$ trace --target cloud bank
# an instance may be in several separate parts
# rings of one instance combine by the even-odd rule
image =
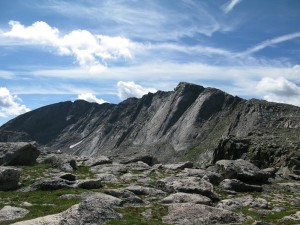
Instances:
[[[150,93],[149,92],[153,93],[157,91],[157,90],[153,88],[149,88],[143,87],[140,85],[139,85],[132,81],[127,82],[121,81],[120,80],[117,84],[118,90],[118,96],[123,100],[131,97],[135,97],[139,98],[146,94]]]
[[[297,84],[286,79],[282,77],[277,78],[265,77],[258,83],[257,87],[258,91],[264,94],[264,99],[268,101],[275,102],[285,103],[300,106],[300,88]]]
[[[81,93],[83,94],[79,94],[77,98],[79,100],[84,100],[90,102],[94,102],[100,104],[106,103],[106,101],[102,99],[97,98],[96,96],[91,93]]]
[[[60,55],[72,55],[76,57],[76,60],[81,66],[90,68],[94,72],[101,71],[104,69],[105,61],[121,58],[132,58],[132,50],[137,46],[128,39],[118,36],[114,37],[102,35],[95,35],[86,30],[74,30],[65,35],[61,35],[59,30],[57,28],[49,26],[46,22],[38,21],[27,27],[16,21],[10,21],[9,24],[11,27],[10,31],[0,33],[4,37],[22,41],[22,44],[40,45],[44,45],[55,48]]]
[[[12,95],[8,89],[4,87],[0,87],[0,117],[16,116],[24,113],[30,111],[30,109],[25,106],[20,104],[21,99],[16,96],[17,95]]]

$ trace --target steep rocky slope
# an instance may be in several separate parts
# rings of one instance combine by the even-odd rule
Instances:
[[[42,149],[55,151],[59,149],[63,152],[86,156],[103,154],[113,156],[122,156],[145,153],[154,155],[162,162],[168,162],[184,160],[190,160],[204,166],[221,159],[233,159],[242,158],[249,159],[260,167],[275,166],[287,166],[295,172],[299,172],[299,160],[300,108],[289,105],[272,103],[258,100],[245,100],[235,97],[213,88],[208,88],[188,83],[180,83],[173,91],[169,92],[160,91],[154,94],[150,93],[139,99],[135,98],[128,99],[116,105],[107,103],[100,105],[79,100],[74,102],[63,102],[43,107],[20,116],[3,125],[0,129],[0,141],[36,141]]]

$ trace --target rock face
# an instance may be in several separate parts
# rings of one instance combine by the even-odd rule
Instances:
[[[0,191],[4,191],[13,190],[18,188],[18,184],[21,173],[21,170],[15,168],[7,167],[0,166]]]
[[[180,162],[189,160],[204,166],[222,159],[232,159],[243,158],[249,160],[259,167],[286,166],[294,173],[300,173],[299,156],[300,145],[298,139],[300,132],[300,108],[283,104],[278,104],[257,100],[245,100],[235,97],[213,88],[208,88],[188,83],[180,83],[174,91],[166,92],[159,91],[154,94],[150,93],[139,99],[135,98],[128,99],[116,105],[107,103],[103,104],[90,103],[80,100],[74,102],[63,102],[43,107],[21,115],[5,124],[0,129],[0,141],[36,141],[44,150],[55,151],[59,149],[63,152],[86,156],[96,156],[100,155],[115,156],[146,155],[158,156],[159,160],[164,163]]]
[[[10,166],[23,165],[33,165],[36,161],[37,157],[39,156],[40,152],[35,146],[33,143],[19,142],[15,142],[1,143],[0,141],[0,165]]]

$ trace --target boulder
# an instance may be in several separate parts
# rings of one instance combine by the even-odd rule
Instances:
[[[23,191],[27,192],[27,191],[46,190],[56,190],[64,188],[72,188],[75,183],[75,182],[59,178],[42,178],[38,180],[29,187],[22,190]]]
[[[103,224],[107,221],[113,219],[120,219],[121,215],[114,210],[115,207],[121,206],[122,200],[109,195],[104,194],[98,193],[86,199],[79,204],[72,207],[66,211],[62,213],[62,220],[60,221],[60,225],[88,224],[96,224],[98,225]]]
[[[262,191],[262,187],[258,185],[253,185],[247,184],[243,182],[236,179],[225,179],[220,183],[220,187],[225,190],[237,192],[260,192]]]
[[[178,192],[170,195],[163,199],[161,201],[162,204],[166,204],[183,203],[191,203],[198,204],[211,205],[212,202],[210,198],[198,194],[194,194],[182,193]]]
[[[215,168],[216,172],[224,176],[224,178],[233,179],[237,179],[247,183],[253,183],[255,184],[260,183],[264,183],[268,182],[269,177],[270,178],[271,174],[269,171],[265,171],[261,170],[253,164],[247,161],[242,159],[237,159],[239,160],[223,160],[217,161],[214,168]]]
[[[79,180],[77,186],[78,188],[87,189],[97,189],[101,187],[102,187],[101,182],[99,179],[89,179],[85,180]]]
[[[0,143],[0,165],[10,166],[23,165],[32,165],[37,162],[36,161],[37,158],[40,154],[40,152],[33,143],[23,142],[9,142],[5,143]]]
[[[149,187],[137,186],[129,186],[125,188],[124,189],[132,192],[137,195],[142,195],[159,196],[165,196],[166,194],[166,193],[160,190],[153,188]]]
[[[217,206],[219,208],[230,210],[235,210],[240,209],[243,207],[249,207],[254,208],[267,209],[268,207],[268,203],[265,199],[261,198],[256,198],[250,195],[247,196],[239,197],[229,199],[225,199],[220,201]]]
[[[197,169],[185,168],[183,171],[176,175],[179,176],[183,176],[181,177],[190,176],[202,178],[207,180],[214,185],[219,185],[219,184],[223,179],[223,178],[220,174],[213,172],[201,169]]]
[[[49,154],[43,161],[44,163],[48,163],[52,165],[54,167],[61,170],[66,171],[72,171],[77,169],[76,158],[70,155],[66,154]]]
[[[283,217],[280,221],[282,222],[295,221],[300,221],[300,211],[295,212],[297,213],[287,216]]]
[[[103,191],[105,192],[104,193],[121,199],[125,201],[125,202],[132,203],[144,203],[144,202],[141,198],[137,196],[132,192],[125,189],[107,189]]]
[[[112,162],[112,160],[105,156],[100,156],[96,157],[92,157],[85,161],[84,161],[83,165],[85,166],[89,166],[90,167],[100,165],[107,164],[111,164]]]
[[[19,185],[18,185],[21,173],[21,170],[14,168],[10,167],[6,167],[0,166],[0,191],[4,191],[13,190],[17,189]]]
[[[166,164],[161,166],[165,169],[174,170],[182,170],[186,168],[191,168],[193,167],[193,163],[189,161],[186,162],[174,164]]]
[[[76,175],[70,173],[66,173],[64,174],[63,174],[59,177],[62,179],[70,181],[75,181],[76,179]]]
[[[121,206],[122,200],[119,199],[112,196],[100,193],[95,193],[90,195],[84,200],[79,204],[73,206],[65,211],[61,213],[56,214],[38,218],[26,221],[15,223],[13,225],[71,225],[82,225],[87,224],[91,225],[95,224],[99,225],[103,224],[107,221],[113,219],[120,219],[121,215],[114,210],[115,207]]]
[[[122,159],[120,163],[125,164],[133,163],[136,162],[140,161],[145,163],[149,165],[150,166],[154,165],[154,164],[158,163],[157,159],[154,157],[150,155],[139,155],[141,156],[136,156],[129,158]]]
[[[4,206],[0,211],[0,222],[2,222],[22,218],[27,214],[29,213],[29,210],[17,207],[8,206]]]
[[[199,224],[204,225],[223,224],[241,223],[246,220],[237,214],[230,211],[216,208],[204,205],[197,204],[191,203],[178,203],[172,204],[168,207],[168,215],[163,217],[163,222],[168,224],[185,225],[192,225]]]
[[[125,165],[121,164],[104,164],[106,165],[101,165],[95,166],[90,168],[90,171],[96,174],[104,174],[102,173],[108,174],[119,175],[124,174],[128,172],[128,168]]]
[[[189,193],[200,194],[206,196],[210,198],[215,199],[215,195],[213,191],[213,185],[210,183],[200,178],[196,177],[172,177],[162,180],[157,181],[157,187],[166,192],[171,193],[180,192]]]

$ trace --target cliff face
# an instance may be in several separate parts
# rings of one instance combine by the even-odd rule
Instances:
[[[180,83],[173,92],[165,92],[149,93],[140,99],[132,98],[126,100],[117,105],[107,103],[100,105],[79,100],[74,102],[63,102],[43,107],[20,116],[3,125],[0,129],[0,141],[35,141],[46,150],[58,150],[79,155],[98,155],[103,154],[116,156],[138,154],[153,154],[162,162],[189,160],[205,165],[222,158],[232,159],[237,158],[245,158],[264,166],[284,164],[289,162],[299,150],[300,146],[298,139],[300,132],[300,108],[288,105],[271,103],[257,100],[244,100],[238,97],[234,97],[219,90],[200,86],[188,83]],[[272,158],[272,154],[278,154]]]

